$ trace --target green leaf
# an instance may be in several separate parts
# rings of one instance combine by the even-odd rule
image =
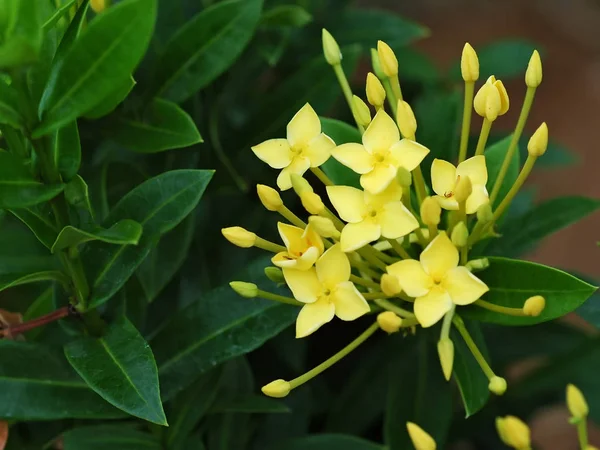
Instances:
[[[262,395],[249,395],[244,397],[231,400],[218,402],[211,408],[211,413],[228,413],[232,412],[247,413],[289,413],[292,411],[283,403],[277,399],[269,398]]]
[[[511,135],[495,143],[487,148],[484,153],[488,174],[487,190],[491,193],[497,179],[511,140]],[[518,176],[520,168],[520,158],[518,148],[514,153],[494,204],[494,206],[498,205],[506,195],[513,185]]]
[[[16,91],[10,86],[0,79],[0,123],[9,125],[15,128],[21,128],[23,120],[19,111],[20,110]]]
[[[62,184],[44,184],[34,178],[31,174],[28,167],[20,160],[8,152],[0,151],[0,208],[12,209],[13,208],[21,208],[31,206],[50,200],[60,193],[66,187]]]
[[[313,435],[302,437],[279,443],[269,449],[271,450],[360,450],[385,450],[386,447],[349,435],[335,434],[313,434]]]
[[[38,137],[60,127],[87,112],[113,91],[115,79],[124,79],[130,75],[143,56],[152,34],[156,13],[156,0],[125,0],[110,8],[94,18],[65,54],[63,59],[53,67],[43,96],[39,106],[39,112],[42,122],[33,134]]]
[[[108,137],[130,150],[142,153],[154,153],[166,150],[190,146],[203,141],[191,117],[175,103],[161,99],[154,99],[144,110],[140,117],[121,115],[108,122],[105,132]]]
[[[40,23],[41,11],[38,2],[22,1],[16,1],[8,0],[6,4],[4,13],[7,14],[5,23],[1,23],[3,38],[0,48],[0,68],[11,68],[31,64],[37,61],[42,42],[42,37]]]
[[[114,111],[118,105],[122,103],[132,90],[136,83],[133,77],[130,75],[123,81],[116,83],[116,87],[104,98],[96,105],[83,115],[88,119],[97,119],[106,115]]]
[[[2,225],[2,231],[0,234],[0,248],[3,250],[0,253],[0,274],[9,274],[18,273],[22,274],[57,270],[59,266],[58,261],[35,237],[25,226],[9,217]]]
[[[42,292],[29,306],[23,315],[23,321],[25,322],[39,317],[43,315],[51,313],[54,309],[53,298],[53,286],[50,286]],[[35,341],[37,337],[45,329],[42,327],[38,327],[27,331],[24,335],[28,342]]]
[[[86,385],[68,365],[62,354],[42,345],[9,340],[0,340],[0,358],[3,362],[0,366],[0,417],[13,420],[54,420],[64,418],[114,418],[121,417],[122,413],[104,401]]]
[[[11,213],[25,224],[34,234],[41,243],[46,247],[50,249],[56,239],[58,232],[55,226],[53,214],[48,204],[41,204],[27,208],[11,209],[8,211]]]
[[[89,196],[89,190],[87,184],[80,175],[75,175],[75,177],[66,185],[64,194],[67,202],[76,208],[86,211],[93,219],[94,215]]]
[[[107,225],[123,219],[132,219],[141,224],[144,230],[144,236],[139,246],[118,246],[97,242],[93,242],[87,245],[83,253],[83,259],[86,263],[88,276],[93,282],[91,300],[91,306],[97,306],[106,301],[116,293],[133,273],[149,252],[153,239],[177,226],[196,206],[213,174],[213,171],[203,170],[177,170],[164,173],[143,183],[128,193],[117,203],[105,221]]]
[[[145,432],[140,431],[136,429],[129,424],[125,424],[119,425],[96,425],[79,427],[66,432],[62,435],[63,439],[63,446],[64,450],[140,450],[161,450],[162,447],[157,437]]]
[[[77,0],[70,0],[65,3],[56,9],[52,16],[45,21],[41,27],[43,32],[46,32],[55,26],[58,22],[63,16],[67,15],[72,6],[74,5]]]
[[[61,282],[64,286],[68,286],[70,283],[70,278],[63,273],[58,271],[40,271],[42,272],[26,273],[12,273],[0,274],[0,291],[20,285],[44,281],[56,281]]]
[[[312,18],[311,14],[302,7],[298,5],[289,4],[287,5],[278,5],[264,12],[259,23],[261,27],[283,27],[300,28],[311,22]]]
[[[422,83],[434,83],[440,80],[440,73],[433,61],[425,54],[411,47],[397,47],[393,49],[398,60],[402,62],[399,65],[399,77],[402,82],[411,81]]]
[[[51,145],[51,153],[54,164],[58,169],[64,181],[70,181],[77,175],[81,162],[81,149],[78,129],[76,121],[72,121],[55,132],[54,138]]]
[[[94,391],[113,405],[130,414],[160,425],[167,425],[160,398],[156,364],[151,350],[145,340],[126,318],[121,317],[107,329],[105,335],[100,338],[85,337],[65,345],[65,354],[69,362]]]
[[[536,161],[536,168],[561,168],[578,163],[579,159],[578,155],[572,152],[564,146],[551,138],[550,137],[546,153]],[[522,161],[526,159],[528,155],[527,150],[527,145],[532,134],[524,130],[518,143],[518,147],[520,151],[520,160]],[[488,146],[507,137],[506,134],[501,134],[491,132],[488,141]],[[476,142],[478,135],[471,135],[472,142]]]
[[[125,219],[116,223],[108,229],[99,228],[88,231],[82,230],[69,225],[63,228],[51,248],[52,254],[63,249],[76,246],[82,243],[95,240],[111,244],[124,245],[137,245],[142,234],[142,226],[133,220]]]
[[[53,59],[53,65],[59,63],[65,56],[79,36],[84,26],[85,21],[89,5],[89,0],[83,0],[79,5],[75,14],[68,26],[61,39]]]
[[[503,236],[498,239],[494,239],[486,249],[486,253],[492,255],[515,256],[526,252],[548,236],[579,221],[598,210],[600,206],[600,200],[578,196],[555,198],[535,206],[526,213],[516,217],[509,217],[498,230]]]
[[[322,132],[326,134],[333,139],[336,144],[339,145],[352,142],[361,143],[362,141],[361,135],[358,129],[344,122],[335,119],[325,118],[321,118]],[[340,163],[335,158],[331,157],[323,164],[322,168],[335,184],[355,187],[360,188],[360,176],[350,169]]]
[[[546,306],[538,317],[527,317],[509,316],[473,305],[466,308],[461,308],[461,315],[479,321],[496,323],[504,325],[531,325],[558,318],[574,310],[578,307],[595,292],[597,288],[569,274],[557,269],[530,262],[498,257],[489,257],[490,267],[476,275],[486,283],[490,290],[482,299],[497,305],[521,309],[526,299],[535,295],[542,295],[546,301]]]
[[[166,45],[162,54],[158,59],[153,81],[147,96],[163,95],[179,103],[209,84],[231,66],[249,42],[261,16],[262,0],[228,0],[214,5],[202,11],[177,31]]]

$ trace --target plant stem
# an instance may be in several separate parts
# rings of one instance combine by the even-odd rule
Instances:
[[[282,205],[277,211],[282,216],[291,223],[296,226],[303,229],[306,228],[307,224],[303,221],[301,219],[285,206]]]
[[[477,362],[486,376],[491,380],[495,375],[493,371],[485,359],[485,358],[473,340],[470,334],[466,328],[463,321],[459,316],[455,315],[452,321],[456,329],[458,330],[469,349],[475,358]]]
[[[386,78],[381,80],[383,86],[386,92],[386,96],[391,110],[393,114],[393,118],[395,119],[397,115],[397,104],[398,100],[393,90],[391,82],[389,78]]]
[[[440,339],[447,338],[449,337],[451,324],[452,324],[452,320],[454,316],[456,308],[456,305],[453,304],[451,308],[445,315],[443,321],[441,330]]]
[[[402,308],[389,301],[382,298],[379,298],[373,301],[378,305],[387,310],[395,313],[399,316],[403,318],[415,318],[415,315],[409,311]]]
[[[292,298],[269,292],[261,290],[258,290],[257,296],[268,300],[275,301],[286,304],[297,306],[303,306],[304,304]]]
[[[478,141],[475,153],[475,157],[483,154],[485,149],[486,144],[488,139],[492,124],[492,122],[486,118],[484,118],[483,121]]]
[[[420,208],[420,206],[427,195],[426,190],[424,178],[421,169],[419,165],[413,170],[414,180],[414,185],[417,197],[418,204]]]
[[[587,450],[588,446],[588,442],[587,423],[586,418],[582,418],[577,424],[578,439],[579,441],[581,450]]]
[[[474,93],[474,88],[475,84],[474,81],[465,81],[465,89],[462,124],[460,142],[458,163],[462,162],[466,159],[470,129],[472,110],[472,105]]]
[[[390,244],[393,250],[403,259],[412,259],[411,255],[396,241],[398,240],[392,239],[387,239]]]
[[[522,308],[514,308],[497,305],[480,299],[475,302],[475,305],[491,311],[497,312],[508,315],[515,316],[522,316],[520,317],[526,316]]]
[[[380,289],[380,285],[370,280],[365,279],[352,274],[351,274],[349,280],[356,284],[358,284],[368,288],[379,289]]]
[[[333,65],[333,69],[348,105],[359,130],[362,135],[366,129],[359,123],[355,114],[354,115],[353,100],[352,101],[353,96],[352,91],[342,67],[340,63]]]
[[[59,320],[72,314],[71,307],[65,306],[50,313],[20,324],[0,329],[0,334],[4,337],[12,337],[43,325]]]
[[[310,169],[325,186],[333,186],[335,183],[318,167],[314,167]]]
[[[286,247],[283,246],[264,239],[257,236],[254,246],[261,249],[269,251],[274,253],[285,252],[287,251]]]
[[[398,102],[403,100],[403,97],[401,89],[398,75],[396,73],[396,76],[391,79],[389,77],[391,87],[397,104]]]

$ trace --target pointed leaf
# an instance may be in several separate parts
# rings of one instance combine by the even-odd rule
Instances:
[[[64,192],[67,202],[80,210],[85,211],[92,219],[94,215],[89,196],[89,190],[87,184],[80,175],[76,175],[66,186]]]
[[[19,108],[17,94],[13,88],[0,79],[0,124],[7,124],[15,128],[21,128],[23,120],[19,112]]]
[[[136,83],[136,82],[130,74],[124,81],[116,83],[116,87],[103,99],[96,105],[83,115],[84,117],[90,119],[96,119],[107,115],[116,109],[118,105],[122,103],[132,90]]]
[[[56,239],[58,232],[55,226],[52,212],[47,204],[41,204],[27,208],[11,209],[9,211],[26,225],[34,234],[43,245],[50,249]]]
[[[33,283],[43,281],[57,281],[67,286],[71,283],[70,278],[63,273],[58,271],[43,271],[41,272],[28,273],[24,274],[14,273],[0,274],[0,291],[23,284]]]
[[[157,437],[149,433],[137,430],[129,424],[124,423],[120,425],[98,425],[78,427],[63,434],[63,450],[161,450],[161,446]]]
[[[51,249],[52,253],[70,247],[78,245],[85,242],[96,240],[111,244],[134,245],[136,246],[142,234],[142,226],[133,220],[125,219],[114,224],[111,228],[105,229],[99,227],[95,230],[87,231],[70,226],[64,227],[59,234]]]
[[[79,134],[76,121],[67,124],[60,129],[56,131],[52,140],[52,157],[55,167],[57,167],[64,181],[70,181],[78,172],[81,162],[81,150]]]
[[[45,21],[42,26],[42,31],[46,32],[55,26],[58,21],[69,12],[71,8],[77,0],[70,0],[65,3],[56,9],[52,16]]]

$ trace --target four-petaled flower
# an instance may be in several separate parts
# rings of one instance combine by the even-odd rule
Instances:
[[[401,203],[402,191],[398,183],[392,183],[382,192],[376,195],[349,186],[327,186],[327,193],[334,207],[342,219],[349,223],[342,229],[340,242],[341,248],[344,252],[349,252],[360,248],[369,243],[378,239],[382,236],[388,239],[396,239],[406,235],[418,228],[419,223],[406,207]]]
[[[302,175],[311,167],[318,167],[328,160],[335,145],[331,138],[321,132],[321,124],[318,116],[308,102],[296,113],[287,126],[287,139],[270,139],[251,148],[257,157],[273,168],[282,170],[277,179],[277,185],[282,190],[286,190],[292,187],[290,175],[295,174]]]
[[[405,294],[415,298],[414,307],[414,312],[419,323],[424,327],[430,327],[440,320],[454,305],[468,305],[479,299],[489,288],[466,268],[458,265],[459,261],[459,252],[444,232],[440,233],[423,251],[420,256],[420,261],[409,259],[399,261],[387,267],[387,272],[396,277]]]
[[[481,206],[489,202],[488,193],[486,189],[486,185],[488,178],[486,163],[484,155],[478,155],[464,161],[456,167],[449,162],[439,159],[434,159],[431,170],[432,186],[437,195],[435,197],[443,208],[449,210],[458,210],[459,206],[454,196],[454,190],[460,177],[468,176],[472,185],[472,192],[466,202],[466,213],[471,214],[476,213]]]
[[[333,319],[334,315],[345,321],[352,321],[369,312],[370,308],[363,296],[349,280],[351,273],[350,261],[337,243],[326,251],[317,261],[314,268],[305,271],[294,269],[283,268],[283,275],[288,286],[297,300],[305,304],[299,313],[296,324],[296,338],[306,337]]]
[[[332,152],[332,156],[344,165],[361,175],[360,183],[363,188],[373,194],[378,194],[390,185],[400,167],[410,171],[414,170],[422,161],[429,152],[427,148],[416,142],[408,139],[400,139],[398,127],[391,117],[381,108],[363,135],[362,140],[363,144],[351,143],[343,144],[335,148]]]
[[[287,268],[301,270],[306,270],[310,269],[324,251],[324,245],[321,237],[314,229],[312,225],[308,224],[304,230],[298,227],[278,222],[278,230],[282,240],[286,247],[287,251],[277,253],[272,259],[273,265],[283,268]]]

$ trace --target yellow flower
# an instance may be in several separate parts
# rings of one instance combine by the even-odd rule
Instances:
[[[271,259],[275,266],[300,270],[306,270],[310,269],[324,251],[324,244],[319,234],[314,230],[314,226],[310,224],[304,229],[284,223],[278,222],[278,230],[282,240],[286,247],[287,251],[278,253]]]
[[[408,259],[397,262],[387,267],[389,273],[397,277],[402,290],[408,295],[415,298],[414,312],[420,324],[424,327],[430,327],[440,320],[451,308],[453,304],[460,305],[467,305],[473,303],[489,290],[487,286],[466,268],[458,265],[459,259],[459,253],[444,231],[435,238],[420,255],[420,261]]]
[[[378,194],[388,187],[396,175],[398,168],[403,167],[410,172],[417,167],[429,152],[427,148],[409,139],[400,139],[399,131],[393,119],[383,110],[379,110],[363,135],[361,144],[349,143],[338,146],[332,151],[332,155],[341,163],[361,175],[360,183],[363,188],[373,194]]]
[[[310,270],[282,269],[287,284],[296,299],[301,302],[305,303],[298,316],[296,324],[296,337],[301,338],[309,335],[333,319],[334,315],[345,321],[352,321],[369,312],[370,308],[363,296],[349,280],[351,272],[350,264],[347,257],[341,250],[340,245],[336,244],[326,251]]]
[[[436,198],[444,209],[451,210],[458,210],[458,204],[454,192],[460,176],[468,176],[472,185],[472,194],[467,198],[466,205],[466,210],[467,214],[471,214],[476,213],[481,206],[489,202],[488,193],[486,187],[488,177],[485,159],[484,155],[478,155],[464,161],[456,167],[452,164],[446,161],[439,159],[435,159],[432,164],[431,173],[433,191],[437,194]]]
[[[530,431],[527,425],[520,419],[514,416],[496,417],[496,427],[501,440],[508,446],[518,450],[527,450],[531,448]]]
[[[296,113],[287,126],[287,139],[270,139],[251,148],[257,157],[273,168],[282,170],[277,179],[277,185],[282,190],[286,190],[292,187],[290,175],[295,174],[302,175],[311,167],[318,167],[327,161],[335,144],[331,138],[321,132],[321,124],[318,116],[308,102]]]
[[[401,203],[402,190],[395,181],[385,190],[377,195],[348,186],[327,186],[327,192],[331,202],[341,218],[348,223],[342,230],[340,239],[341,249],[346,253],[360,248],[369,243],[378,239],[382,236],[388,239],[396,239],[406,235],[418,228],[418,222],[406,207]]]

